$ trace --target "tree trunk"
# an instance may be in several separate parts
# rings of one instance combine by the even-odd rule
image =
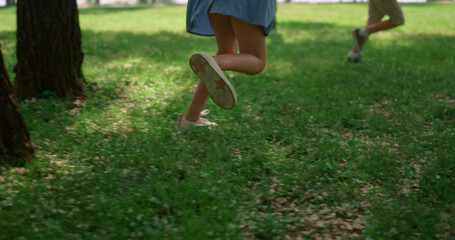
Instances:
[[[86,98],[85,90],[83,85],[84,79],[82,72],[83,55],[81,41],[81,34],[78,17],[78,12],[76,0],[18,0],[17,5],[17,53],[18,63],[15,68],[16,78],[15,86],[18,97],[22,99],[25,98],[38,97],[44,93],[54,92],[56,96],[62,98],[69,98],[72,100]]]
[[[25,163],[24,159],[30,161],[32,160],[34,153],[34,149],[31,142],[28,130],[23,120],[16,97],[15,96],[8,74],[5,67],[1,50],[1,45],[0,47],[0,163],[8,163],[18,165],[22,165]]]

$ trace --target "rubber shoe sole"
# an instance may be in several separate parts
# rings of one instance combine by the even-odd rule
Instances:
[[[190,66],[193,71],[205,85],[208,92],[212,100],[220,107],[226,110],[232,109],[235,105],[237,101],[236,93],[234,89],[214,59],[208,54],[204,52],[200,52],[192,55],[189,61]]]

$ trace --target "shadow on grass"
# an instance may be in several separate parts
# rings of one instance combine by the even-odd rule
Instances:
[[[269,68],[266,73],[251,77],[242,75],[235,75],[234,80],[245,101],[255,102],[261,106],[270,106],[280,109],[287,108],[276,99],[295,99],[292,105],[308,106],[307,112],[320,112],[324,115],[334,116],[333,121],[327,120],[327,126],[342,122],[342,126],[357,129],[366,129],[365,116],[357,109],[349,110],[349,101],[355,99],[356,88],[373,89],[365,92],[369,95],[356,97],[373,97],[373,102],[403,94],[403,89],[409,86],[409,81],[396,81],[397,74],[386,69],[396,69],[397,64],[407,67],[406,63],[409,57],[416,58],[426,56],[416,68],[423,74],[434,62],[447,60],[446,50],[452,50],[453,46],[441,49],[439,44],[454,42],[454,37],[434,35],[402,36],[400,41],[407,42],[406,46],[394,45],[389,49],[383,47],[379,48],[372,44],[368,48],[368,52],[375,56],[375,60],[386,58],[377,62],[365,60],[366,63],[354,66],[345,63],[344,57],[352,42],[349,33],[350,29],[331,24],[314,22],[281,22],[278,31],[272,32],[269,38]],[[215,49],[214,38],[196,37],[188,34],[162,31],[156,34],[146,34],[126,32],[103,32],[83,31],[83,49],[85,53],[84,66],[89,67],[96,65],[97,70],[88,77],[89,83],[91,78],[97,78],[96,74],[114,74],[112,79],[103,82],[97,90],[88,90],[93,102],[91,111],[101,113],[118,101],[129,101],[124,99],[119,99],[118,89],[128,92],[128,87],[120,81],[130,75],[137,75],[141,76],[151,70],[144,66],[151,65],[154,74],[171,75],[172,71],[165,73],[169,66],[179,66],[182,70],[178,70],[176,84],[187,84],[195,80],[186,64],[189,54],[198,51],[207,51],[213,53]],[[182,111],[185,107],[191,95],[182,88],[174,94],[183,97],[166,99],[166,107],[161,109],[162,119],[173,125],[176,117],[167,115]],[[290,41],[288,36],[283,36],[281,32],[312,35],[311,39]],[[14,39],[14,32],[1,32],[0,36],[8,42]],[[75,123],[69,120],[61,126],[59,132],[64,133],[67,126]],[[150,84],[154,82],[153,77],[139,81],[136,84]],[[133,59],[140,59],[129,68],[121,68],[124,63],[128,64]],[[360,82],[350,80],[370,74],[366,81]],[[420,73],[405,68],[411,78]],[[52,109],[42,117],[50,121]],[[372,73],[379,65],[384,72]],[[385,84],[391,86],[384,90],[377,90]],[[120,61],[120,67],[107,67]],[[260,81],[264,88],[257,90],[256,86]],[[107,11],[125,11],[131,9],[109,10]],[[334,99],[331,104],[323,99]],[[342,114],[336,114],[344,109],[348,109]],[[332,37],[343,34],[347,37]],[[276,88],[280,88],[279,92],[271,91]],[[344,99],[345,103],[335,99]],[[305,97],[298,97],[304,92]],[[378,79],[382,83],[375,83]],[[322,105],[316,104],[319,100]],[[352,68],[349,72],[344,70]]]
[[[356,66],[346,64],[344,58],[352,44],[349,28],[328,23],[310,22],[280,22],[278,30],[271,33],[268,39],[269,68],[266,73],[251,77],[242,75],[235,75],[234,80],[244,99],[263,105],[276,105],[276,98],[293,99],[296,105],[309,106],[308,112],[318,112],[312,106],[316,106],[326,114],[337,116],[336,112],[343,110],[346,106],[335,99],[344,99],[348,102],[354,98],[352,92],[356,92],[355,88],[371,88],[364,97],[372,97],[374,101],[402,94],[404,88],[408,87],[410,81],[397,81],[398,74],[386,69],[396,69],[400,64],[410,77],[419,77],[418,74],[426,74],[428,68],[436,62],[443,63],[449,59],[446,53],[455,50],[450,43],[455,41],[455,37],[434,35],[400,36],[390,48],[375,45],[373,38],[367,47],[372,59]],[[118,89],[128,92],[128,87],[120,81],[132,75],[141,76],[149,71],[157,74],[172,75],[174,70],[168,70],[170,66],[177,66],[183,70],[178,70],[176,84],[188,84],[186,78],[195,81],[186,64],[191,53],[198,51],[215,52],[214,38],[192,36],[188,34],[163,31],[155,34],[123,32],[98,32],[83,30],[83,47],[85,58],[84,66],[88,68],[96,67],[88,77],[89,82],[98,75],[114,74],[112,79],[103,82],[98,90],[89,90],[91,98],[98,102],[92,106],[92,111],[103,111],[119,98]],[[363,116],[355,109],[346,116],[341,115],[336,121],[344,122],[344,126],[360,129],[365,129]],[[183,109],[187,104],[181,97],[177,99],[167,98],[168,103],[166,108],[162,109],[162,113],[171,113]],[[85,14],[101,14],[105,12],[128,11],[135,9],[102,9],[84,10]],[[0,32],[0,37],[7,43],[15,40],[14,32]],[[324,102],[323,99],[334,99],[333,103],[322,106],[315,104],[314,100]],[[418,66],[409,66],[410,58],[422,58]],[[184,93],[185,89],[181,89],[175,95],[188,99],[191,93]],[[153,77],[149,76],[146,80],[137,81],[137,84],[150,84],[154,82]],[[383,90],[377,87],[389,81],[390,88]],[[350,80],[368,75],[368,79],[362,82]],[[261,90],[255,89],[259,81],[264,86]],[[385,72],[373,73],[378,67]],[[280,32],[290,33],[294,38],[284,35]],[[447,48],[440,48],[441,43],[447,44]],[[121,68],[126,64],[133,65],[128,68]],[[301,34],[311,36],[300,39]],[[271,90],[277,88],[281,90],[277,93]],[[303,91],[307,96],[299,97]],[[173,117],[166,117],[171,123]],[[411,71],[411,67],[420,71]],[[285,106],[277,106],[280,110]],[[374,82],[380,79],[380,84]],[[260,96],[270,96],[265,99]],[[401,46],[400,42],[407,42]],[[328,125],[334,124],[329,121]]]

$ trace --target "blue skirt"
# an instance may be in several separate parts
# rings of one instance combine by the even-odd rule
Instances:
[[[206,36],[213,36],[214,33],[210,23],[208,11],[209,7],[213,3],[210,13],[216,13],[229,16],[232,16],[250,24],[262,26],[266,37],[268,35],[273,26],[275,17],[275,0],[189,0],[187,7],[187,17],[186,22],[187,28],[187,32],[194,34]]]

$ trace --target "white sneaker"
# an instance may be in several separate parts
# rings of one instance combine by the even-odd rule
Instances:
[[[179,114],[178,120],[177,123],[178,127],[182,129],[187,129],[191,127],[211,126],[215,126],[218,125],[214,122],[209,121],[209,120],[204,118],[200,118],[195,122],[189,121],[183,118],[183,114]],[[209,114],[209,110],[207,109],[200,113],[201,116],[205,116],[205,115]]]
[[[361,31],[360,29],[356,28],[357,29],[352,29],[352,34],[354,42],[355,48],[356,46],[357,51],[361,53],[363,49],[363,46],[367,38],[367,36],[362,36]]]
[[[347,56],[347,61],[357,63],[361,61],[361,59],[362,55],[360,53],[356,52],[355,52],[351,50]]]
[[[234,89],[227,78],[224,73],[220,68],[213,57],[208,54],[204,52],[199,52],[192,55],[189,61],[190,66],[193,71],[205,85],[210,96],[213,101],[220,107],[226,110],[232,109],[237,102],[237,98],[236,93]]]

